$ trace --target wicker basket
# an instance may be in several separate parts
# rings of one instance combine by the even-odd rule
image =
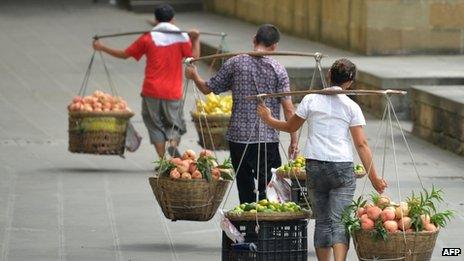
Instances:
[[[174,180],[166,177],[149,177],[149,182],[156,198],[166,218],[170,219],[173,221],[179,220],[202,221],[208,221],[214,216],[223,198],[231,181],[221,180],[209,182],[203,179],[189,180],[178,179]]]
[[[126,130],[128,121],[134,114],[130,112],[69,112],[69,124],[68,128],[69,138],[69,144],[68,151],[75,153],[83,153],[105,155],[120,155],[124,154]]]
[[[226,135],[230,119],[230,116],[220,115],[201,115],[197,113],[191,112],[192,120],[194,123],[198,134],[199,140],[198,142],[200,146],[206,149],[213,150],[213,144],[211,144],[211,137],[214,143],[214,150],[225,150],[229,149],[228,142],[226,139]],[[203,136],[204,138],[204,144],[203,144]],[[203,135],[201,134],[203,129]]]
[[[299,212],[279,212],[269,213],[259,212],[255,213],[245,212],[238,214],[230,212],[227,212],[226,215],[227,218],[232,221],[255,221],[256,219],[259,221],[275,221],[292,220],[296,220],[309,219],[311,215],[311,211],[304,210]]]
[[[402,232],[389,233],[386,241],[381,240],[373,240],[371,231],[359,230],[354,233],[353,238],[357,255],[360,260],[393,260],[416,261],[423,261],[430,260],[432,255],[435,244],[439,231],[433,232],[421,232],[405,233],[406,240],[406,244]]]

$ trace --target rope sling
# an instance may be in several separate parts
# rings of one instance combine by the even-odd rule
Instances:
[[[78,92],[78,95],[82,97],[85,96],[92,69],[93,64],[95,60],[95,56],[97,52],[97,51],[94,50],[91,56],[90,61],[88,65],[80,88]],[[108,83],[111,92],[113,96],[119,96],[116,88],[110,74],[105,60],[103,55],[101,51],[98,52],[98,53],[102,63]]]

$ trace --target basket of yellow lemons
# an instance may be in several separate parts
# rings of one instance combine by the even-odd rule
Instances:
[[[199,138],[199,145],[206,149],[213,150],[228,150],[228,143],[226,139],[226,135],[230,119],[232,108],[232,95],[227,95],[221,96],[211,93],[206,96],[206,101],[200,100],[196,100],[196,110],[191,112],[192,120],[194,122]]]

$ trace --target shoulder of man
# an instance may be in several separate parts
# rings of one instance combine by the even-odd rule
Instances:
[[[240,63],[247,60],[246,55],[242,54],[231,57],[224,62],[223,66],[229,67],[229,69],[232,65],[232,67],[236,64]]]
[[[251,59],[251,56],[250,56],[246,54],[241,54],[234,56],[227,60],[230,60],[232,62],[237,62]]]
[[[276,71],[276,72],[280,72],[287,73],[287,71],[285,67],[278,61],[272,57],[266,56],[265,58],[269,64],[271,64]]]
[[[140,39],[142,39],[146,41],[147,40],[151,40],[151,36],[150,32],[147,32],[143,33],[140,37]]]

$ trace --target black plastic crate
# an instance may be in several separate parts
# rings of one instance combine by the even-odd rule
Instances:
[[[223,233],[222,238],[222,261],[294,261],[307,260],[307,220],[294,220],[290,221],[260,221],[258,234],[255,229],[256,225],[256,221],[231,221],[244,237],[246,243],[254,243],[257,247],[257,251],[245,250],[237,250],[232,247],[233,242]]]
[[[311,202],[308,193],[306,185],[306,182],[303,180],[299,180],[300,186],[298,185],[298,181],[295,179],[291,179],[291,201],[295,202],[296,203],[303,208],[310,209],[311,209]],[[305,202],[308,201],[309,205]],[[305,199],[306,196],[306,200]]]

